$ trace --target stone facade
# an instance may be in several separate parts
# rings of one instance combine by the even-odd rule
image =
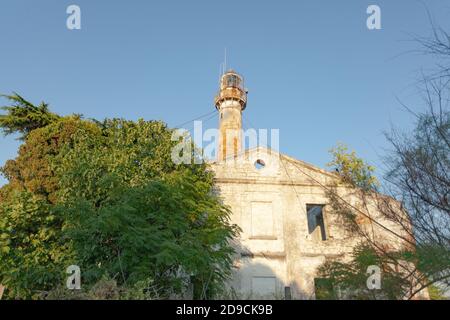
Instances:
[[[231,207],[232,215],[232,222],[238,225],[242,231],[235,244],[237,249],[236,270],[231,286],[244,297],[261,298],[284,298],[288,295],[294,299],[315,299],[314,279],[317,275],[317,269],[327,259],[339,259],[345,261],[349,259],[349,254],[359,240],[347,232],[335,216],[329,213],[326,188],[335,184],[339,177],[334,173],[323,170],[306,163],[264,148],[255,148],[226,161],[215,162],[212,166],[216,176],[216,182],[225,204]],[[307,210],[312,204],[322,208],[324,238],[314,230],[310,230]],[[375,237],[392,246],[402,246],[402,242],[393,235],[385,231],[379,226],[373,226]],[[357,201],[347,189],[342,187],[337,191],[357,206]],[[389,221],[384,221],[373,212],[373,217],[389,228],[401,232],[399,226],[392,225]],[[257,168],[256,163],[264,163],[262,167]]]

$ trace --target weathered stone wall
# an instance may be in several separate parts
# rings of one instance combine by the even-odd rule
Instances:
[[[234,160],[224,161],[212,165],[223,201],[232,208],[232,221],[241,227],[242,233],[236,243],[238,254],[236,258],[237,271],[231,285],[245,296],[253,295],[253,297],[282,298],[285,294],[285,287],[289,287],[293,299],[315,299],[314,280],[317,273],[317,269],[327,258],[349,259],[349,254],[359,240],[349,234],[335,216],[328,213],[328,207],[324,207],[324,221],[327,237],[325,241],[315,239],[309,234],[306,208],[307,204],[327,205],[328,201],[324,186],[331,186],[338,179],[335,174],[319,169],[305,163],[279,154],[263,148],[248,151]],[[357,199],[353,198],[348,189],[340,189],[337,191],[357,206]],[[253,164],[260,159],[265,164],[264,168],[258,169]],[[377,228],[378,237],[384,238],[383,230]],[[387,226],[395,230],[399,226],[391,225]],[[399,241],[388,236],[389,241]]]

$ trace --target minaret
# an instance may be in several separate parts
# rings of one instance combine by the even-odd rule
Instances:
[[[246,108],[247,98],[247,92],[244,86],[243,78],[231,69],[222,75],[220,82],[220,90],[215,99],[215,106],[219,113],[219,129],[220,135],[218,143],[217,156],[219,161],[233,157],[235,157],[241,152],[242,146],[242,111]]]

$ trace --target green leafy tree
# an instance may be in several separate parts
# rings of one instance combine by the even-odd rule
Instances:
[[[330,261],[325,262],[319,269],[319,274],[328,281],[328,287],[320,294],[319,299],[344,299],[367,300],[373,300],[384,299],[395,300],[403,297],[405,291],[410,285],[409,279],[403,274],[395,269],[395,264],[393,264],[391,258],[381,254],[372,246],[365,244],[361,244],[353,250],[350,262]],[[367,282],[369,275],[367,272],[369,266],[379,266],[381,273],[381,289],[368,289]]]
[[[332,151],[334,158],[331,164],[337,168],[343,183],[352,188],[351,194],[359,199],[356,207],[341,196],[335,187],[327,190],[327,195],[330,200],[331,213],[342,218],[343,225],[350,234],[360,240],[360,245],[354,249],[351,260],[346,262],[335,260],[328,260],[319,270],[320,276],[327,281],[319,296],[326,299],[412,299],[423,289],[431,286],[436,282],[446,278],[450,259],[450,253],[446,245],[440,245],[432,241],[422,241],[421,229],[413,229],[418,214],[427,219],[427,211],[417,211],[419,206],[415,208],[414,215],[408,215],[400,204],[392,198],[378,193],[378,184],[373,176],[373,168],[368,165],[353,152],[349,152],[347,148],[342,146]],[[368,277],[367,267],[374,264],[382,269],[382,286],[380,290],[368,290],[366,283]],[[385,234],[393,235],[404,244],[400,247],[391,246],[375,235],[374,227]],[[371,217],[368,203],[374,205],[378,213],[378,221]],[[395,223],[398,228],[381,227],[386,222]],[[364,223],[364,219],[369,223]]]
[[[348,184],[353,187],[361,189],[365,191],[375,190],[380,185],[377,179],[374,175],[375,168],[372,166],[365,163],[363,159],[359,158],[354,151],[349,152],[348,147],[341,143],[329,151],[333,157],[333,160],[327,166],[333,167],[339,174],[343,182]]]
[[[70,264],[72,251],[69,243],[63,236],[62,229],[65,221],[63,216],[57,214],[54,207],[57,201],[58,181],[60,180],[50,164],[61,151],[62,146],[74,145],[72,138],[75,132],[89,132],[93,135],[100,134],[100,130],[93,124],[75,117],[66,117],[54,122],[44,127],[31,131],[24,142],[20,147],[17,158],[13,160],[8,160],[1,170],[4,176],[8,179],[9,183],[0,188],[0,266],[0,283],[8,287],[4,295],[10,298],[21,299],[39,298],[41,293],[52,289],[55,284],[63,282],[66,267]]]
[[[146,278],[159,286],[158,295],[162,298],[182,292],[188,283],[195,283],[196,298],[207,298],[215,294],[229,274],[232,264],[232,250],[229,243],[236,234],[237,228],[228,223],[229,212],[213,192],[213,175],[206,171],[206,165],[175,165],[171,159],[172,142],[170,133],[161,122],[111,120],[104,123],[102,137],[93,139],[84,135],[79,136],[74,147],[61,154],[58,170],[61,174],[61,198],[64,204],[63,209],[71,218],[67,232],[75,247],[77,260],[88,282],[93,282],[103,276],[112,276],[121,285],[133,285]],[[79,182],[76,177],[84,177]]]
[[[14,191],[7,201],[3,201],[0,205],[0,282],[6,287],[5,296],[14,299],[24,299],[39,298],[42,291],[50,290],[55,284],[61,281],[65,268],[65,263],[70,252],[68,244],[61,239],[61,229],[62,221],[58,216],[52,213],[48,202],[37,196],[25,191]]]
[[[121,298],[165,298],[184,293],[189,283],[194,284],[196,298],[210,298],[219,292],[231,270],[233,250],[229,243],[239,230],[236,226],[229,224],[229,212],[215,192],[212,174],[205,165],[177,165],[172,162],[171,151],[175,142],[171,140],[172,131],[161,122],[140,120],[136,122],[122,120],[88,121],[76,116],[63,117],[55,116],[52,121],[40,122],[38,128],[14,126],[9,121],[0,124],[9,133],[16,131],[26,134],[16,159],[8,161],[1,170],[10,182],[0,189],[0,283],[6,285],[5,297],[16,299],[33,299],[45,297],[94,298],[100,296],[92,293],[77,296],[61,294],[67,266],[75,263],[81,267],[84,290],[89,293],[99,287],[112,288],[113,281]],[[105,297],[117,297],[114,292],[99,295]],[[15,109],[14,114],[24,114]],[[16,108],[29,108],[24,105]]]
[[[51,164],[54,159],[61,151],[63,147],[71,147],[73,144],[73,137],[76,132],[87,132],[94,136],[99,136],[101,133],[100,129],[94,124],[88,121],[81,121],[80,117],[72,116],[62,118],[45,127],[32,131],[26,138],[25,143],[20,146],[17,158],[9,161],[1,168],[1,173],[8,179],[9,183],[1,189],[0,195],[0,199],[8,197],[8,191],[25,191],[30,192],[52,203],[56,203],[59,178],[56,174]]]
[[[11,94],[13,95],[0,95],[6,98],[13,104],[0,108],[8,112],[6,115],[0,115],[0,126],[3,130],[5,135],[16,133],[21,134],[21,139],[25,139],[28,134],[33,130],[44,127],[56,121],[61,117],[49,111],[48,104],[43,102],[37,106],[34,105],[16,93]]]
[[[348,234],[359,239],[359,245],[354,248],[349,261],[331,260],[326,261],[319,269],[319,275],[322,279],[323,285],[317,298],[322,299],[355,299],[359,300],[382,299],[401,299],[412,285],[405,272],[399,272],[400,262],[403,266],[407,261],[414,262],[410,251],[387,249],[384,243],[380,243],[374,236],[373,224],[378,223],[371,218],[368,207],[368,203],[379,199],[378,191],[379,183],[374,174],[374,167],[370,166],[353,151],[349,151],[345,145],[340,144],[330,151],[334,159],[328,164],[333,167],[340,177],[340,182],[335,186],[326,190],[330,203],[331,210],[330,214],[336,215]],[[367,286],[368,277],[367,270],[369,266],[378,266],[382,273],[382,285],[380,289],[370,290]],[[338,193],[337,188],[340,183],[348,187],[349,193],[359,202],[356,206],[352,204]],[[367,225],[373,227],[367,229]],[[368,224],[362,221],[367,220]]]

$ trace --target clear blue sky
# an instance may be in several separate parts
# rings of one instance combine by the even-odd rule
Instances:
[[[219,67],[227,47],[229,66],[243,74],[250,92],[245,117],[257,128],[280,128],[280,149],[284,153],[323,167],[329,160],[328,150],[339,141],[343,141],[374,165],[380,164],[380,156],[387,145],[382,133],[393,124],[405,129],[411,127],[411,117],[403,111],[395,97],[410,103],[413,109],[419,110],[423,107],[414,91],[419,69],[431,67],[429,57],[407,52],[418,47],[411,39],[415,35],[428,36],[431,30],[425,7],[427,6],[436,22],[450,31],[450,1],[381,0],[227,1],[206,0],[160,1],[42,0],[38,1],[2,0],[0,6],[0,93],[17,92],[33,102],[47,101],[58,114],[82,113],[87,118],[123,117],[129,119],[160,119],[174,126],[213,110],[213,99],[218,87]],[[82,13],[82,30],[71,31],[66,28],[66,7],[71,4],[80,5]],[[371,4],[380,5],[382,12],[382,30],[369,31],[366,26],[366,7]],[[15,156],[19,143],[12,137],[0,138],[0,164]],[[207,125],[217,126],[216,118]]]

